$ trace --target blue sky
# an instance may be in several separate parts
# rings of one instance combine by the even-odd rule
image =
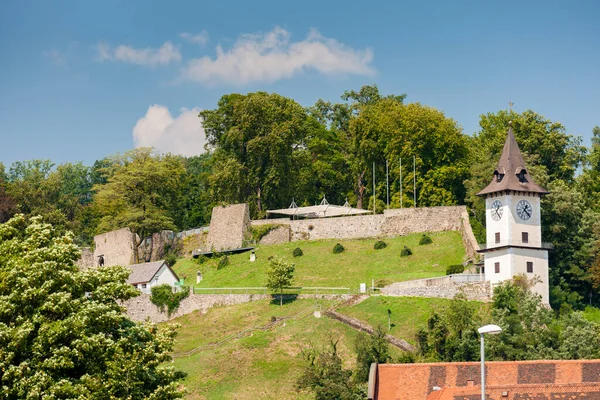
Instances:
[[[506,109],[511,98],[516,112],[531,108],[554,121],[562,122],[570,133],[583,136],[587,146],[593,126],[600,124],[600,1],[399,1],[393,2],[313,1],[289,2],[277,1],[229,2],[171,1],[7,1],[0,3],[0,161],[6,165],[19,160],[49,158],[55,162],[80,161],[89,164],[108,155],[128,150],[137,145],[155,145],[158,149],[190,155],[202,151],[202,128],[195,116],[200,108],[213,108],[222,94],[263,90],[288,96],[307,106],[321,98],[335,102],[344,91],[375,82],[383,93],[406,93],[410,102],[418,101],[437,108],[456,120],[469,135],[477,131],[480,114]]]

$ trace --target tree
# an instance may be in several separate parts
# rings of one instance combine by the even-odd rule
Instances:
[[[0,162],[0,223],[6,222],[16,211],[16,205],[14,201],[6,192],[6,177],[4,169],[4,165]]]
[[[293,276],[295,268],[295,264],[285,262],[285,261],[277,259],[272,259],[266,272],[267,274],[267,282],[266,286],[273,291],[278,291],[280,295],[280,305],[282,305],[283,293],[283,289],[290,287],[293,281]]]
[[[185,375],[162,363],[169,361],[175,334],[174,326],[160,327],[132,322],[124,313],[120,302],[138,295],[137,290],[125,282],[130,271],[123,267],[110,267],[80,271],[74,264],[80,255],[71,233],[59,235],[51,225],[42,223],[41,217],[28,218],[20,214],[0,226],[0,352],[0,397],[5,399],[32,398],[76,398],[97,399],[114,398],[143,399],[180,399],[183,394],[178,383]]]
[[[331,340],[329,349],[325,349],[319,352],[312,348],[303,350],[303,355],[306,365],[301,376],[297,382],[298,389],[309,389],[314,392],[316,400],[357,400],[364,399],[366,395],[364,388],[357,384],[352,378],[352,372],[343,368],[342,361],[337,352],[337,341]]]
[[[357,355],[357,363],[355,377],[358,382],[368,382],[370,367],[372,363],[386,363],[390,361],[391,357],[389,353],[389,344],[386,338],[385,330],[379,325],[372,336],[362,332],[357,337],[355,343],[355,347]]]
[[[146,148],[137,148],[119,157],[119,162],[112,163],[120,166],[110,176],[105,184],[96,185],[93,189],[96,193],[94,199],[98,211],[102,217],[98,227],[99,231],[109,231],[126,227],[132,232],[135,263],[139,261],[139,248],[144,239],[164,229],[175,229],[175,225],[168,212],[171,203],[175,201],[181,178],[185,171],[181,158],[170,155],[154,155],[152,149]]]

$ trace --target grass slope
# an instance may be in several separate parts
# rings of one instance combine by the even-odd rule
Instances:
[[[414,345],[416,334],[421,327],[425,327],[428,319],[434,310],[438,310],[447,306],[451,300],[438,298],[403,297],[371,296],[366,300],[356,305],[349,307],[344,307],[337,309],[338,312],[366,322],[374,327],[381,325],[387,329],[388,325],[388,316],[387,309],[391,310],[391,329],[390,334],[397,337],[405,340]]]
[[[229,256],[230,265],[220,270],[216,270],[216,260],[210,260],[202,265],[198,265],[191,260],[180,259],[174,267],[175,272],[181,277],[186,277],[186,284],[195,284],[196,271],[201,270],[204,279],[197,287],[237,287],[264,286],[266,282],[265,270],[268,265],[268,258],[272,256],[295,262],[294,286],[329,286],[357,288],[361,282],[371,285],[371,279],[395,282],[444,275],[446,266],[461,263],[466,255],[459,232],[443,232],[431,235],[433,244],[418,246],[420,234],[384,239],[388,245],[385,249],[374,250],[373,246],[377,239],[300,241],[276,245],[259,245],[256,251],[257,262],[250,262],[248,253]],[[408,257],[400,257],[400,251],[405,245],[411,248],[414,254]],[[333,254],[332,249],[337,242],[342,244],[346,250],[340,254]],[[296,247],[300,247],[305,254],[301,257],[293,258],[292,253]]]
[[[251,336],[233,340],[219,348],[175,359],[173,366],[188,373],[184,383],[188,390],[188,399],[306,399],[314,398],[308,392],[296,392],[295,383],[301,373],[303,365],[301,349],[311,344],[318,349],[325,347],[331,338],[339,341],[338,347],[348,369],[355,365],[353,345],[357,332],[337,321],[325,317],[318,319],[311,314],[297,320],[288,320],[285,325],[268,332],[256,332]],[[272,316],[280,317],[295,314],[299,311],[308,308],[316,309],[316,300],[299,300],[279,306],[269,301],[259,301],[240,305],[210,309],[207,314],[194,313],[174,320],[182,325],[175,349],[177,353],[219,340],[228,335],[253,326],[263,326],[270,322]],[[323,308],[327,308],[328,302],[320,302]]]

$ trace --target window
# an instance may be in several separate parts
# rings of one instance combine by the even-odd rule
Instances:
[[[522,243],[528,243],[528,232],[522,232]]]
[[[500,234],[501,233],[497,232],[495,234],[495,242],[496,244],[500,243]]]
[[[533,273],[533,262],[527,262],[527,273]]]
[[[147,287],[146,283],[142,283],[144,284],[141,284],[142,289],[146,289]]]
[[[500,273],[500,264],[501,263],[497,262],[494,264],[495,268],[495,273]]]

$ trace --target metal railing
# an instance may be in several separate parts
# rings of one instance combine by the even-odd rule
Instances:
[[[523,243],[522,241],[514,240],[503,240],[505,241],[500,241],[496,243],[486,244],[479,244],[479,248],[482,250],[485,250],[497,248],[509,246],[525,247],[538,248],[550,250],[554,248],[553,244],[550,242],[533,242]]]
[[[215,288],[193,287],[193,294],[279,294],[279,292],[270,291],[267,287],[219,287]],[[326,294],[355,294],[359,291],[346,287],[291,287],[283,289],[282,293],[287,295],[291,294],[295,295],[302,294],[313,294],[317,295]]]

